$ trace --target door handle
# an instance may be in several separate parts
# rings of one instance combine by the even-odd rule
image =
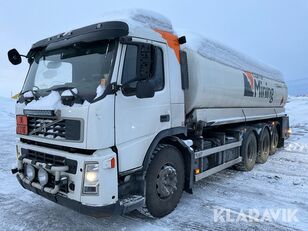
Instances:
[[[161,115],[160,118],[160,122],[169,122],[170,120],[170,115],[168,114],[164,115]]]

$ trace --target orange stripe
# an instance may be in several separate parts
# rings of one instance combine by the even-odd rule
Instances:
[[[180,45],[177,36],[169,32],[156,29],[155,31],[161,34],[162,37],[166,40],[169,47],[174,50],[176,56],[180,64]]]
[[[254,77],[252,73],[251,72],[247,72],[247,70],[245,73],[250,83],[252,90],[254,87]]]

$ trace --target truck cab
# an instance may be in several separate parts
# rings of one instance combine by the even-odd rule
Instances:
[[[18,166],[12,170],[23,187],[50,200],[83,213],[98,217],[113,214],[122,214],[142,207],[154,217],[162,217],[172,212],[180,200],[183,191],[192,193],[193,183],[232,166],[243,171],[251,171],[256,163],[265,163],[271,154],[275,153],[289,135],[288,117],[284,110],[287,94],[287,87],[276,72],[248,62],[236,54],[227,60],[219,60],[230,52],[223,48],[215,50],[216,57],[211,57],[209,53],[180,46],[186,42],[185,37],[178,37],[154,16],[154,24],[145,23],[142,16],[143,25],[119,21],[106,21],[64,33],[39,41],[33,45],[27,55],[21,55],[14,48],[7,54],[12,64],[19,65],[23,56],[28,60],[30,67],[16,106],[16,131],[18,138],[16,149]],[[201,48],[209,44],[210,50],[216,48],[206,40],[201,42]]]
[[[142,190],[133,185],[126,186],[119,193],[119,188],[137,175],[141,178],[139,188],[143,185],[147,152],[163,138],[172,134],[184,134],[186,130],[184,123],[184,95],[181,85],[181,73],[179,56],[179,44],[177,37],[168,32],[163,32],[145,28],[137,28],[131,33],[127,24],[123,22],[104,22],[45,39],[33,45],[27,56],[30,67],[16,107],[18,143],[17,147],[18,169],[17,179],[24,187],[57,202],[97,216],[101,213],[105,213],[105,208],[114,207],[118,210],[128,209],[124,205],[119,203],[119,196],[123,199],[135,192],[140,195],[134,197],[137,205],[144,204],[144,197],[140,194]],[[170,48],[170,43],[178,49]],[[100,207],[102,212],[98,212]]]

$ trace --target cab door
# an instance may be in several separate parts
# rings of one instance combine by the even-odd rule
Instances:
[[[117,85],[126,86],[117,92],[115,103],[115,138],[118,151],[118,155],[119,171],[122,172],[141,167],[146,152],[154,138],[160,131],[170,128],[171,124],[170,117],[170,103],[169,78],[167,70],[167,58],[166,45],[161,43],[154,42],[150,42],[154,47],[155,61],[153,65],[153,71],[149,78],[154,88],[155,93],[153,97],[149,98],[137,98],[136,93],[137,81],[132,81],[137,76],[137,64],[138,46],[131,44],[123,45],[121,55],[120,68],[118,76]],[[147,41],[138,39],[138,42],[150,43]]]

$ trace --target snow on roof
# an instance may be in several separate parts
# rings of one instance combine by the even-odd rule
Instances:
[[[173,29],[172,24],[170,20],[164,16],[158,13],[149,10],[139,9],[132,9],[130,10],[126,10],[118,11],[107,13],[103,16],[102,20],[105,21],[112,21],[116,20],[125,22],[129,25],[130,29],[134,29],[136,27],[144,27],[154,29],[158,29],[166,31],[171,32],[173,33]]]
[[[201,55],[209,59],[229,66],[240,70],[247,71],[280,81],[284,81],[281,73],[276,69],[257,60],[251,58],[226,46],[196,34],[191,33],[187,34],[187,31],[182,31],[181,35],[185,35],[187,39],[187,43],[182,47],[187,47],[198,52]],[[130,9],[132,10],[115,11],[117,12],[108,13],[103,16],[103,20],[108,21],[117,20],[126,22],[132,30],[138,27],[142,27],[154,29],[158,29],[169,32],[174,33],[173,27],[171,21],[163,15],[152,11],[140,9]]]
[[[284,81],[283,77],[280,71],[279,71],[274,68],[255,59],[253,59],[239,52],[220,43],[206,38],[200,35],[192,33],[186,33],[183,30],[183,34],[186,36],[187,42],[183,47],[189,48],[193,50],[198,52],[200,55],[216,62],[218,62],[243,71],[248,71],[269,78],[280,81]]]

